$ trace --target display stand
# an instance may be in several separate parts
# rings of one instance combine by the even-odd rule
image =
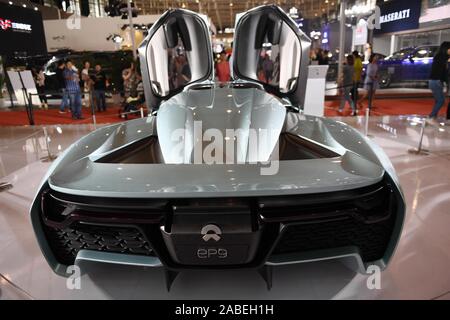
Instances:
[[[306,115],[320,116],[324,116],[325,89],[326,81],[326,76],[328,68],[328,65],[310,65],[308,68],[308,77],[307,81],[305,98],[305,102],[303,110]]]
[[[424,133],[426,126],[426,119],[423,119],[422,121],[420,133],[420,136],[417,148],[408,149],[408,153],[419,155],[429,155],[429,150],[423,148],[423,139]]]

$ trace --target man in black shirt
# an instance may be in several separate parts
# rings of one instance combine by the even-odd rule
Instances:
[[[70,105],[69,96],[65,88],[66,88],[64,73],[66,66],[65,62],[61,60],[61,61],[58,62],[57,70],[56,68],[57,89],[62,92],[62,99],[61,101],[59,113],[65,113],[66,111],[65,112],[66,107]]]
[[[448,82],[448,61],[450,57],[450,42],[443,42],[440,47],[438,52],[433,59],[429,83],[429,87],[431,90],[435,100],[435,103],[431,112],[429,116],[428,123],[434,125],[438,124],[437,123],[436,119],[441,108],[444,105],[445,99],[444,91],[443,90],[445,82]]]
[[[92,78],[94,82],[94,92],[93,90],[94,97],[98,112],[106,111],[105,93],[106,87],[106,78],[105,74],[101,69],[101,67],[98,63],[95,67],[95,73]]]

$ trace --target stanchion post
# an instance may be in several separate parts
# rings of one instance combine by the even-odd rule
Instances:
[[[423,142],[423,138],[426,126],[426,119],[423,119],[420,132],[420,136],[418,146],[417,148],[413,148],[408,150],[408,152],[412,154],[423,155],[428,155],[430,151],[422,148]]]
[[[28,101],[27,112],[29,120],[30,125],[34,125],[33,109],[32,99],[32,95],[30,92],[28,95]]]
[[[144,111],[142,107],[140,109],[141,118],[144,118]]]
[[[368,136],[369,125],[370,109],[368,108],[366,108],[365,113],[365,129],[364,127],[365,136]]]
[[[48,134],[47,129],[46,127],[43,127],[43,129],[45,141],[47,152],[47,157],[40,158],[42,159],[40,160],[47,161],[51,161],[55,159],[56,157],[52,155],[50,151],[49,138]]]
[[[90,101],[89,101],[91,109],[92,119],[95,130],[96,128],[96,116],[94,104],[92,99],[91,101],[91,95],[89,91],[89,93]]]

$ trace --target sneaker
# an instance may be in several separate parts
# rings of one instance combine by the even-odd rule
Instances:
[[[63,111],[59,110],[60,115],[61,114],[65,114],[66,112],[67,111]]]

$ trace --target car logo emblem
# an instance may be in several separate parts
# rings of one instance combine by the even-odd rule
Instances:
[[[212,239],[216,241],[219,241],[221,238],[222,231],[221,230],[217,225],[212,224],[208,224],[203,227],[201,231],[202,237],[205,242],[210,241],[208,240]]]

